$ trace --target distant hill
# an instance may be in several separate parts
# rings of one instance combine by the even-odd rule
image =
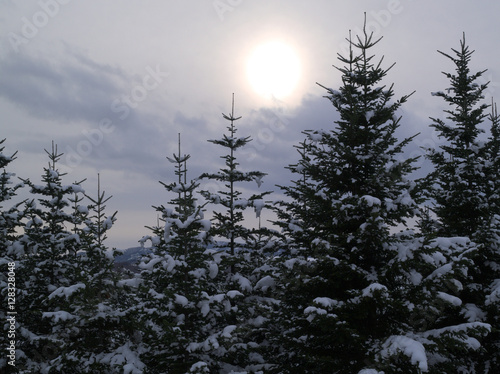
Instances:
[[[126,269],[130,270],[134,272],[139,272],[138,264],[138,260],[139,260],[141,256],[145,255],[151,252],[151,250],[147,248],[139,247],[132,247],[124,250],[118,249],[117,251],[121,252],[122,254],[115,257],[115,268],[120,269]],[[213,244],[208,244],[206,248],[214,248]],[[225,249],[222,246],[221,249]]]
[[[115,267],[118,269],[127,269],[138,273],[138,261],[142,255],[149,254],[150,250],[142,247],[134,247],[123,250],[117,250],[123,253],[115,257]]]

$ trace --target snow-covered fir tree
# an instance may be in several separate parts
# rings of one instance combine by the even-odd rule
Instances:
[[[64,329],[64,322],[75,317],[65,310],[71,303],[71,295],[80,285],[75,282],[78,271],[76,258],[80,243],[78,235],[71,231],[75,224],[75,216],[68,211],[71,198],[76,194],[83,194],[82,181],[67,185],[61,184],[64,173],[60,173],[57,164],[61,156],[53,142],[51,151],[46,151],[49,158],[48,166],[44,168],[42,179],[43,184],[35,184],[28,180],[23,182],[30,187],[30,192],[41,197],[29,199],[26,203],[24,232],[18,241],[23,247],[17,246],[16,250],[20,258],[17,276],[19,295],[16,306],[23,317],[19,324],[18,330],[20,335],[18,348],[20,353],[19,367],[38,372],[49,372],[52,368],[51,361],[62,355],[67,347],[66,337],[73,332]],[[57,296],[62,292],[67,297],[62,304]]]
[[[0,140],[0,168],[1,172],[0,177],[0,288],[2,304],[0,311],[0,317],[1,321],[7,321],[7,313],[9,305],[15,306],[15,282],[9,281],[9,265],[14,263],[14,267],[10,266],[15,275],[15,269],[18,264],[19,255],[15,249],[18,244],[16,240],[18,235],[16,231],[22,228],[22,221],[23,213],[20,207],[22,203],[18,202],[13,202],[13,198],[17,195],[17,190],[22,187],[22,183],[16,183],[14,179],[15,173],[6,170],[10,163],[16,159],[17,151],[10,155],[4,153],[5,146],[3,144],[6,139]],[[0,345],[6,348],[11,345],[6,343],[13,339],[8,339],[10,324],[2,323],[0,341]],[[0,360],[0,370],[6,370],[7,364],[7,355],[5,349]]]
[[[226,241],[223,246],[228,247],[230,255],[234,256],[236,252],[236,247],[241,248],[243,243],[251,236],[252,230],[245,227],[242,223],[244,219],[243,211],[253,206],[259,218],[261,211],[265,204],[263,198],[268,192],[253,194],[247,198],[242,197],[242,193],[238,188],[238,184],[244,182],[256,182],[259,188],[262,183],[262,179],[266,174],[259,171],[243,171],[238,168],[239,164],[235,153],[251,141],[250,136],[242,137],[236,137],[237,129],[234,122],[243,117],[234,117],[234,94],[233,97],[231,115],[223,114],[223,118],[229,121],[228,134],[224,134],[222,139],[208,140],[214,144],[219,145],[227,149],[227,154],[220,157],[225,160],[225,168],[221,168],[217,173],[205,173],[200,176],[201,180],[206,179],[215,181],[219,188],[215,191],[201,191],[202,195],[213,204],[220,205],[224,211],[214,211],[214,221],[211,232],[216,236]]]
[[[221,252],[208,248],[210,221],[204,218],[204,205],[198,204],[195,192],[199,185],[198,180],[187,180],[187,161],[190,156],[181,154],[179,137],[179,151],[168,160],[175,164],[175,174],[178,180],[169,184],[160,182],[174,196],[169,202],[170,207],[162,205],[155,207],[163,224],[151,228],[152,234],[142,238],[141,243],[151,241],[150,254],[143,256],[140,266],[142,282],[139,288],[140,294],[140,312],[143,316],[143,338],[144,354],[140,357],[147,366],[147,372],[156,373],[216,372],[220,367],[218,359],[224,352],[221,341],[230,338],[235,326],[227,326],[226,314],[231,311],[233,298],[238,296],[237,292],[222,293],[218,286],[219,268]]]
[[[0,248],[2,248],[2,257],[6,255],[7,248],[10,247],[17,236],[16,231],[21,225],[22,213],[20,209],[21,203],[13,203],[13,206],[6,207],[5,204],[11,204],[13,199],[17,194],[17,190],[24,185],[21,183],[15,183],[14,178],[16,173],[8,172],[6,168],[10,163],[16,159],[16,152],[9,156],[3,153],[5,148],[3,145],[6,139],[0,140],[0,171],[1,169],[0,179]]]
[[[438,135],[447,142],[438,149],[431,149],[427,156],[432,162],[435,168],[434,172],[428,175],[434,185],[430,189],[430,196],[435,202],[432,208],[441,223],[440,234],[451,236],[471,236],[478,230],[487,211],[487,203],[484,191],[479,191],[486,186],[485,177],[485,156],[486,148],[484,142],[480,140],[479,135],[485,131],[480,126],[488,115],[485,111],[489,105],[480,102],[484,99],[484,91],[488,84],[477,84],[478,79],[483,75],[485,71],[474,73],[470,72],[469,64],[473,53],[466,44],[464,36],[460,43],[460,50],[453,49],[454,56],[441,52],[440,53],[455,63],[456,73],[443,73],[450,81],[450,87],[444,91],[433,92],[434,96],[442,98],[452,108],[445,110],[448,122],[437,118],[431,118]]]
[[[293,198],[293,202],[284,204],[286,209],[280,213],[283,228],[291,240],[289,253],[283,257],[283,275],[281,286],[284,291],[280,316],[286,348],[281,355],[281,365],[286,365],[286,371],[355,373],[374,360],[376,350],[389,336],[400,333],[405,309],[404,301],[397,297],[397,284],[387,272],[387,264],[397,255],[389,229],[415,214],[416,205],[412,197],[412,184],[404,177],[413,170],[412,160],[402,160],[401,153],[412,137],[398,143],[394,134],[401,122],[395,113],[408,97],[392,102],[393,89],[379,84],[389,71],[373,61],[374,56],[369,54],[378,41],[366,33],[350,43],[350,55],[338,58],[345,66],[337,68],[342,74],[342,85],[339,91],[327,88],[328,98],[340,114],[340,119],[333,130],[305,130],[306,140],[299,149],[301,158],[298,164],[288,167],[292,172],[300,176],[293,186],[285,188],[285,194]]]
[[[105,244],[108,232],[116,220],[117,211],[110,215],[105,214],[106,204],[112,196],[106,197],[100,186],[100,176],[98,175],[97,197],[86,194],[80,197],[76,195],[68,199],[72,205],[75,226],[73,230],[79,241],[78,253],[74,259],[77,270],[72,286],[61,288],[53,293],[52,298],[60,303],[69,317],[57,322],[61,325],[61,338],[65,346],[64,352],[50,364],[59,372],[69,373],[73,372],[86,373],[96,372],[103,373],[117,373],[125,371],[131,373],[140,373],[144,366],[139,360],[136,345],[140,341],[137,324],[132,314],[128,312],[134,299],[127,291],[120,274],[114,269],[114,254]]]
[[[255,182],[259,188],[266,173],[258,171],[242,171],[236,153],[251,141],[250,136],[238,137],[235,122],[243,117],[234,117],[234,94],[230,115],[223,114],[223,118],[228,121],[227,132],[221,139],[208,141],[224,148],[227,152],[221,158],[225,160],[224,166],[215,173],[203,173],[199,179],[213,182],[219,187],[214,191],[200,191],[205,199],[212,204],[214,209],[211,234],[216,239],[215,247],[223,251],[221,266],[222,284],[219,286],[227,292],[238,293],[239,297],[235,299],[230,321],[237,327],[232,338],[226,346],[229,351],[223,361],[236,370],[258,370],[266,367],[260,351],[266,343],[266,333],[262,325],[274,300],[270,297],[270,292],[274,285],[268,260],[275,250],[275,241],[273,232],[260,226],[261,211],[268,206],[264,199],[270,192],[255,193],[247,197],[241,190],[241,184]],[[249,228],[243,213],[251,208],[255,210],[256,217],[259,221],[258,228]]]
[[[459,295],[466,308],[477,310],[469,321],[480,322],[488,322],[494,326],[492,332],[483,344],[482,354],[471,367],[482,372],[497,372],[500,367],[498,349],[500,342],[497,331],[498,327],[498,299],[495,295],[500,277],[499,216],[500,212],[499,195],[500,190],[498,168],[498,116],[493,105],[491,116],[491,136],[486,142],[480,135],[485,132],[484,127],[488,106],[484,101],[484,94],[487,84],[477,83],[485,71],[472,73],[469,66],[473,53],[466,44],[464,35],[459,49],[453,49],[453,54],[439,52],[455,64],[455,73],[444,73],[449,80],[451,86],[444,91],[433,92],[433,95],[442,98],[452,109],[445,110],[446,120],[432,118],[434,127],[445,142],[440,148],[429,150],[428,157],[436,168],[429,176],[427,190],[432,200],[431,208],[437,217],[438,231],[441,235],[466,237],[473,241],[470,248],[464,256],[470,263],[467,269],[468,278]]]
[[[486,287],[485,308],[488,317],[487,320],[493,327],[492,332],[486,341],[487,349],[484,356],[478,359],[485,364],[485,373],[488,368],[490,373],[500,370],[500,316],[498,312],[500,309],[500,117],[498,114],[496,104],[493,104],[490,117],[491,125],[491,135],[487,143],[488,155],[488,161],[489,189],[488,193],[489,203],[489,213],[486,221],[488,225],[479,232],[481,236],[479,240],[485,244],[484,246],[486,254],[483,256],[488,273],[484,280],[484,284],[491,283]]]

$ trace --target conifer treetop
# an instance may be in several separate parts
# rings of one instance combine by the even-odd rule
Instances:
[[[450,87],[445,91],[432,92],[432,96],[442,97],[453,109],[444,110],[452,124],[446,124],[442,119],[430,118],[434,122],[432,126],[446,139],[456,146],[463,148],[468,148],[475,142],[478,135],[485,131],[477,126],[488,116],[484,111],[490,106],[486,104],[479,104],[480,101],[484,99],[484,92],[489,83],[481,84],[475,83],[487,70],[479,71],[475,73],[471,73],[469,66],[474,50],[470,50],[466,43],[464,32],[460,45],[460,49],[452,49],[455,56],[448,54],[438,50],[439,53],[452,61],[455,65],[456,74],[441,72],[450,80]],[[449,152],[453,152],[453,148],[446,147],[441,147]]]
[[[17,155],[17,151],[12,154],[11,156],[5,156],[7,155],[3,154],[3,151],[5,148],[6,147],[1,145],[5,142],[6,138],[5,138],[1,140],[0,141],[0,168],[3,168],[8,164],[17,158],[16,155]]]

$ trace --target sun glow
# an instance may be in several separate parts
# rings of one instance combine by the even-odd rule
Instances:
[[[281,42],[270,42],[259,46],[254,50],[247,63],[247,77],[254,90],[259,94],[266,97],[272,97],[281,99],[291,94],[296,86],[300,76],[300,62],[294,50],[289,46]]]

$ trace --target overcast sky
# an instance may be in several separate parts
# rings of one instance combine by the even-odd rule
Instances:
[[[38,183],[47,161],[44,149],[50,149],[52,139],[63,153],[60,169],[67,172],[64,184],[87,178],[83,186],[88,193],[94,194],[98,172],[103,188],[114,197],[107,205],[108,213],[118,210],[118,221],[109,236],[108,245],[123,248],[136,246],[138,239],[150,232],[143,226],[156,224],[156,213],[151,206],[166,204],[171,197],[157,181],[173,181],[173,166],[164,158],[177,151],[177,133],[182,135],[182,152],[191,154],[188,177],[193,178],[204,172],[217,171],[222,165],[222,149],[206,141],[221,137],[227,125],[221,114],[231,112],[231,95],[235,93],[235,115],[244,117],[237,122],[239,136],[250,135],[254,140],[240,156],[241,168],[269,173],[260,189],[280,192],[274,184],[286,184],[292,177],[284,167],[298,159],[293,146],[303,139],[301,130],[330,128],[337,117],[323,90],[316,82],[332,88],[339,88],[340,75],[332,65],[338,65],[337,54],[345,50],[349,29],[355,34],[361,31],[365,11],[368,29],[383,38],[374,51],[387,67],[396,61],[385,82],[395,84],[396,97],[417,90],[400,112],[403,118],[399,136],[421,133],[407,152],[412,155],[420,154],[419,146],[438,146],[440,141],[429,128],[429,116],[444,118],[442,100],[429,94],[449,87],[441,72],[454,70],[451,62],[436,52],[458,48],[463,31],[470,46],[475,52],[471,66],[473,71],[488,69],[484,81],[491,81],[486,100],[500,93],[500,51],[498,47],[500,2],[489,0],[479,2],[454,0],[275,1],[263,0],[149,0],[145,1],[49,0],[32,1],[0,0],[0,139],[7,138],[5,145],[8,154],[18,150],[18,159],[8,167],[19,176]],[[285,44],[297,55],[301,73],[292,92],[278,100],[257,93],[247,78],[247,62],[257,46],[275,41]]]

